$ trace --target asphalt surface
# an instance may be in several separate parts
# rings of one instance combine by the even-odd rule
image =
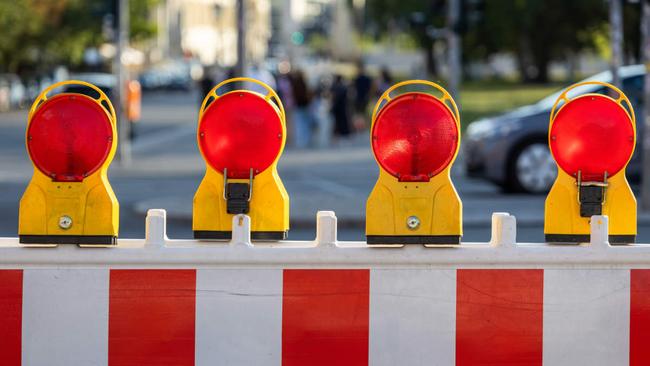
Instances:
[[[168,235],[173,238],[192,238],[191,213],[192,197],[204,173],[205,166],[196,146],[196,129],[199,99],[194,91],[144,94],[142,119],[136,126],[136,136],[133,142],[131,163],[126,166],[115,160],[109,171],[110,181],[120,202],[120,237],[141,239],[144,235],[144,216],[148,208],[165,208],[168,212]],[[345,141],[337,141],[328,149],[297,150],[287,146],[279,164],[279,172],[290,196],[291,208],[291,227],[289,239],[310,240],[315,237],[315,219],[317,210],[335,210],[339,221],[339,240],[364,240],[365,201],[377,178],[378,169],[370,151],[367,135],[362,134]],[[544,196],[518,195],[506,195],[490,183],[465,177],[458,161],[451,177],[462,200],[464,209],[464,241],[488,241],[490,237],[490,217],[492,212],[509,212],[518,218],[518,240],[524,242],[543,242],[543,216]],[[0,236],[17,236],[18,202],[31,176],[32,167],[24,147],[24,137],[27,111],[0,113]],[[650,242],[650,219],[640,222],[638,242]]]

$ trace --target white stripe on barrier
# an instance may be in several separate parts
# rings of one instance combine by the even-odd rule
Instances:
[[[455,362],[456,280],[456,270],[384,270],[380,269],[370,271],[370,324],[369,355],[370,365],[399,365],[399,364],[453,366]]]
[[[108,269],[31,269],[24,271],[23,296],[22,362],[23,366],[60,366],[81,365],[98,366],[107,365],[108,337],[109,273]]]
[[[590,365],[594,366],[627,365],[629,357],[630,271],[607,269],[599,270],[555,270],[551,269],[544,272],[544,352],[543,357],[545,365]]]
[[[282,316],[282,270],[278,269],[243,270],[227,269],[197,270],[196,295],[196,366],[214,365],[217,359],[219,365],[280,365],[281,358]]]

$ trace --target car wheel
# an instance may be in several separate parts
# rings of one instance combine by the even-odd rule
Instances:
[[[557,175],[557,167],[545,140],[535,140],[522,145],[510,157],[508,172],[508,180],[507,184],[510,191],[523,192],[537,194],[544,193],[549,191]]]

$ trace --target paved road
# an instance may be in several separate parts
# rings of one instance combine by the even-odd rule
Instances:
[[[192,197],[204,172],[204,163],[197,150],[195,138],[198,98],[194,92],[175,92],[173,93],[145,94],[142,113],[143,119],[136,127],[137,135],[133,145],[133,160],[131,166],[123,167],[116,162],[111,166],[110,180],[121,204],[121,237],[144,237],[144,214],[148,208],[166,208],[170,219],[167,227],[171,238],[191,238],[191,207]],[[340,221],[339,238],[350,240],[362,240],[365,201],[376,180],[378,170],[370,152],[366,135],[336,144],[334,148],[323,150],[297,150],[287,147],[279,165],[280,174],[291,198],[292,228],[289,239],[313,239],[316,210],[335,210]],[[488,241],[490,236],[489,220],[492,211],[507,211],[518,217],[518,236],[521,241],[542,241],[543,196],[505,195],[491,184],[466,178],[459,169],[454,169],[452,178],[464,204],[465,241]],[[0,114],[0,236],[16,236],[18,202],[31,174],[31,166],[24,148],[25,111]],[[650,243],[650,225],[640,227],[640,240]]]

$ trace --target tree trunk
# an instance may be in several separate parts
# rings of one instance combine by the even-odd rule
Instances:
[[[530,82],[534,81],[535,76],[531,71],[530,54],[530,50],[528,46],[528,43],[525,37],[521,36],[518,43],[518,46],[515,52],[517,63],[517,67],[523,82]]]
[[[528,71],[528,65],[522,51],[520,51],[516,53],[517,64],[517,68],[519,72],[521,78],[523,82],[528,82],[531,80],[530,79]]]
[[[550,62],[549,58],[545,56],[538,56],[536,60],[535,59],[536,74],[532,81],[536,83],[548,83],[549,79],[548,71]]]
[[[432,76],[435,79],[437,76],[437,64],[434,53],[434,41],[429,41],[425,43],[424,49],[425,55],[425,61],[427,74]]]
[[[578,63],[578,57],[575,53],[571,52],[568,52],[566,61],[567,65],[567,75],[568,79],[572,82],[576,80],[577,71]]]

